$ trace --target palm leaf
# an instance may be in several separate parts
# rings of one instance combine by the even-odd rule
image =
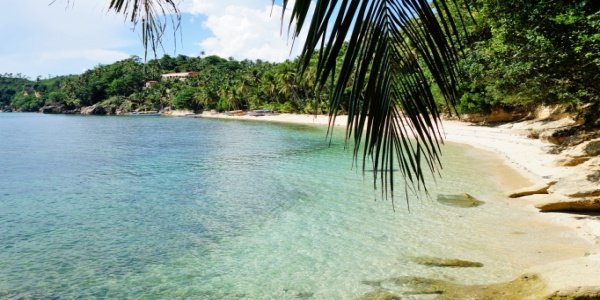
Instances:
[[[178,7],[174,0],[110,0],[109,6],[109,10],[113,10],[124,15],[131,22],[136,26],[141,22],[142,40],[145,49],[144,58],[146,61],[149,47],[155,56],[158,49],[162,48],[162,43],[164,35],[167,31],[169,24],[173,29],[173,33],[177,32],[180,24],[180,15]]]
[[[457,97],[456,84],[458,80],[457,52],[460,48],[457,26],[450,9],[451,5],[457,5],[456,1],[396,0],[359,1],[345,0],[316,0],[311,18],[310,0],[297,0],[293,5],[290,26],[295,25],[293,35],[298,36],[303,28],[308,27],[307,39],[302,51],[300,62],[301,72],[307,68],[313,55],[318,55],[318,77],[322,87],[331,78],[336,78],[329,105],[330,111],[330,126],[334,123],[345,87],[352,83],[352,90],[349,101],[346,139],[353,142],[355,162],[361,157],[363,173],[368,165],[374,169],[373,185],[381,184],[383,196],[394,195],[394,169],[399,169],[405,180],[407,189],[427,191],[425,184],[424,167],[435,173],[440,167],[440,145],[443,136],[440,130],[440,117],[426,72],[430,73],[434,83],[439,87],[447,103],[452,106]],[[337,59],[340,54],[344,54],[339,74],[335,74]],[[348,43],[346,53],[340,53],[344,42]],[[284,6],[292,5],[292,1],[284,0]]]

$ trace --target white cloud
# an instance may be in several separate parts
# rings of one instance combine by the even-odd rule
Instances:
[[[208,18],[202,24],[203,28],[207,29],[214,35],[199,42],[199,47],[209,55],[218,55],[224,57],[233,57],[237,59],[259,59],[271,61],[282,61],[289,58],[295,58],[301,49],[298,45],[292,49],[292,41],[287,34],[287,26],[291,13],[290,9],[286,10],[282,29],[281,17],[283,8],[279,5],[272,5],[272,1],[268,0],[257,1],[243,0],[192,0],[183,4],[182,11],[188,13],[199,15],[204,15]],[[301,45],[304,41],[304,36],[300,36],[294,44]]]
[[[0,28],[2,28],[0,54],[0,73],[9,72],[15,73],[19,72],[34,77],[40,74],[59,74],[78,73],[83,69],[90,68],[100,63],[110,63],[129,56],[122,48],[135,47],[141,44],[136,33],[130,31],[131,27],[125,22],[124,18],[113,13],[107,13],[105,2],[101,1],[75,0],[77,1],[58,0],[50,6],[51,0],[21,0],[11,1],[0,10]]]

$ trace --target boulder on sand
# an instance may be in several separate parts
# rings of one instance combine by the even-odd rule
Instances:
[[[552,185],[556,184],[556,181],[551,181],[551,182],[533,185],[531,186],[519,189],[513,191],[508,194],[508,197],[512,198],[516,198],[537,194],[548,194],[548,190]]]
[[[579,198],[600,196],[600,157],[596,156],[587,161],[579,166],[578,169],[561,179],[547,191],[564,195],[570,197]]]
[[[557,212],[562,211],[585,212],[600,212],[600,196],[595,198],[566,198],[558,200],[556,199],[550,198],[546,201],[540,201],[534,206],[544,212]]]

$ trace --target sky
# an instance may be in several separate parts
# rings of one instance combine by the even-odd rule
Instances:
[[[107,11],[108,0],[32,0],[4,0],[0,15],[0,73],[20,73],[33,79],[39,76],[45,78],[60,75],[79,74],[99,64],[107,64],[136,55],[143,57],[144,53],[140,36],[141,30],[133,30],[131,23],[127,22],[123,16]],[[299,38],[292,50],[292,42],[287,35],[287,27],[281,28],[281,19],[282,7],[277,4],[273,6],[271,0],[181,0],[180,6],[182,19],[180,32],[176,33],[176,39],[172,34],[164,41],[165,53],[173,56],[181,54],[190,56],[211,55],[241,59],[259,59],[276,62],[297,57],[304,38]],[[158,55],[162,57],[162,50]]]

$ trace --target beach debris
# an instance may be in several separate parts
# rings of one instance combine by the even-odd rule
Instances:
[[[548,194],[548,190],[552,185],[556,184],[557,181],[550,181],[550,182],[538,184],[519,189],[516,190],[509,193],[507,197],[514,198],[520,198],[520,197],[532,195],[537,194]]]
[[[463,193],[461,194],[439,194],[437,197],[437,201],[442,204],[449,206],[467,208],[481,206],[484,202],[478,200],[474,197],[467,193]]]
[[[414,258],[414,262],[421,265],[436,267],[462,267],[460,268],[469,267],[483,267],[483,264],[479,262],[470,261],[458,259],[451,259],[434,257],[424,256]]]

